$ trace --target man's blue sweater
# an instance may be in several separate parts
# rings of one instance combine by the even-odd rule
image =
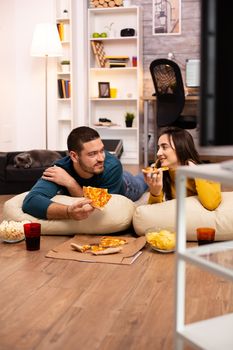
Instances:
[[[116,157],[105,151],[106,155],[104,163],[104,169],[103,173],[96,175],[89,179],[85,179],[80,177],[74,170],[73,163],[69,156],[65,157],[60,160],[56,161],[54,164],[61,167],[69,173],[77,182],[81,187],[85,186],[89,186],[103,188],[107,188],[110,194],[119,194],[124,195],[123,175],[122,177],[123,172],[121,163]],[[39,179],[25,198],[23,203],[22,210],[27,213],[38,218],[46,219],[47,208],[52,202],[51,198],[58,194],[69,195],[69,193],[65,187],[49,181],[41,179]]]

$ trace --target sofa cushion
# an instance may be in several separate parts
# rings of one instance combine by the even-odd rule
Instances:
[[[41,220],[27,214],[22,211],[22,202],[27,193],[19,194],[5,202],[3,209],[3,219],[8,220],[13,220],[17,221],[28,220],[41,223],[42,235],[56,235],[91,234],[106,234],[123,231],[130,227],[132,220],[133,213],[135,209],[134,203],[129,199],[121,195],[113,194],[111,199],[103,210],[95,210],[87,219],[78,221],[74,220]],[[65,204],[71,204],[81,200],[84,198],[76,198],[62,195],[58,195],[53,198],[54,202]]]
[[[203,207],[196,196],[189,197],[185,198],[186,218],[187,240],[196,241],[196,227],[214,227],[216,230],[215,240],[233,240],[233,217],[232,213],[233,203],[233,192],[222,192],[222,202],[216,210],[210,211]],[[176,199],[175,199],[161,203],[153,204],[147,204],[138,206],[135,211],[133,217],[133,224],[135,232],[139,235],[144,235],[146,229],[154,226],[157,227],[175,227],[176,223]]]
[[[35,182],[42,176],[43,172],[45,169],[44,167],[30,168],[26,169],[22,168],[17,168],[12,165],[8,165],[6,169],[6,179],[4,179],[8,182],[16,182],[14,181],[21,182],[29,182],[33,180],[31,179],[35,179]]]

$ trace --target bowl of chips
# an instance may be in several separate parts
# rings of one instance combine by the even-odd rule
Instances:
[[[146,240],[147,242],[153,250],[155,250],[159,252],[166,253],[174,252],[175,251],[176,241],[176,237],[175,230],[172,228],[168,227],[160,228],[153,227],[148,229],[147,229],[145,234],[146,236]]]
[[[26,220],[22,221],[14,221],[12,220],[10,221],[5,220],[1,222],[0,227],[0,240],[1,240],[8,243],[14,243],[19,242],[25,239],[24,230],[24,226],[22,226],[26,223],[27,223],[31,222]]]

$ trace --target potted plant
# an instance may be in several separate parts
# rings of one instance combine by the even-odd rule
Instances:
[[[135,117],[134,113],[130,113],[128,111],[125,115],[125,121],[126,127],[132,127],[133,121]]]
[[[59,63],[61,64],[62,72],[69,73],[70,69],[70,60],[63,60]]]

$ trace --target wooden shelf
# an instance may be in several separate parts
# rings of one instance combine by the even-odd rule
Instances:
[[[105,98],[91,97],[90,100],[96,102],[115,102],[120,101],[118,102],[123,101],[134,101],[134,102],[138,100],[135,98]]]
[[[124,37],[120,36],[116,36],[114,37],[106,37],[102,38],[102,37],[97,38],[91,37],[88,39],[91,41],[118,41],[120,40],[125,41],[134,40],[132,41],[137,41],[138,37],[136,36],[132,36]]]

